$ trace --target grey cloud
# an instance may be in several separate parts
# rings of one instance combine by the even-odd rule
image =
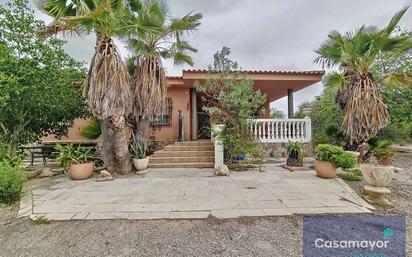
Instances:
[[[212,62],[212,55],[224,45],[232,48],[232,58],[238,61],[244,69],[284,69],[303,70],[320,69],[319,65],[312,63],[316,56],[313,51],[326,39],[327,33],[332,30],[345,31],[351,30],[364,24],[384,26],[396,11],[411,3],[410,0],[311,0],[207,0],[169,0],[173,16],[182,16],[189,12],[201,12],[204,17],[199,31],[188,35],[188,39],[199,51],[194,56],[195,68],[204,68]],[[82,39],[74,39],[68,38],[67,50],[75,59],[89,61],[93,53],[94,37],[89,36]],[[304,101],[312,99],[322,91],[322,85],[316,85],[300,91],[295,94],[295,106]],[[190,68],[186,66],[176,68],[170,61],[166,61],[164,65],[170,75],[179,75],[182,68]],[[412,9],[410,9],[402,21],[402,27],[412,29]],[[281,99],[273,105],[286,111],[286,99]],[[128,55],[125,49],[119,44],[124,58]],[[35,11],[39,18],[47,19],[44,14]],[[6,0],[0,0],[1,4]]]

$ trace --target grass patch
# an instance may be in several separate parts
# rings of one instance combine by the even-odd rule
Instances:
[[[347,181],[361,181],[363,176],[361,170],[354,168],[355,169],[350,169],[346,170],[342,173],[337,174],[338,177],[343,179]]]
[[[40,225],[49,224],[52,222],[45,217],[43,216],[40,217],[36,218],[38,219],[33,220],[33,223],[36,225]]]

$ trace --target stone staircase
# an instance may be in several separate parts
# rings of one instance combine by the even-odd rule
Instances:
[[[214,147],[213,143],[209,140],[199,140],[197,141],[181,142],[177,142],[172,145],[168,145],[163,149],[154,153],[154,154],[149,157],[149,168],[214,168]]]

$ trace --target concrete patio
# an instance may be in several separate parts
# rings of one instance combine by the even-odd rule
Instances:
[[[66,177],[55,178],[53,185],[32,190],[31,189],[21,201],[19,217],[28,216],[32,219],[44,217],[50,220],[107,219],[178,219],[182,218],[193,219],[207,218],[211,215],[218,218],[235,218],[245,216],[282,216],[298,214],[357,213],[369,213],[373,208],[362,199],[340,179],[327,180],[318,178],[312,170],[290,172],[274,164],[267,164],[262,173],[256,170],[244,172],[232,172],[229,177],[217,177],[212,174],[213,170],[201,169],[151,169],[146,176],[132,176],[125,178],[120,178],[107,182],[96,182],[93,178],[83,181],[73,181]]]

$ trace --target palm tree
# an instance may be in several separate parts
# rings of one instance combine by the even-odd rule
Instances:
[[[122,0],[74,0],[70,2],[63,0],[43,0],[39,2],[40,8],[55,19],[52,23],[41,30],[39,35],[52,35],[61,32],[86,33],[86,34],[95,33],[96,37],[95,53],[91,61],[87,77],[84,83],[84,93],[93,115],[101,121],[103,141],[103,148],[105,163],[109,172],[117,172],[122,174],[130,172],[131,167],[128,149],[128,141],[125,118],[131,111],[132,94],[130,88],[130,77],[122,60],[119,52],[112,38],[120,33],[119,29],[124,27],[123,22],[128,15],[126,2]]]
[[[167,89],[165,71],[162,65],[162,59],[173,59],[176,65],[185,63],[193,66],[193,61],[189,54],[198,51],[187,42],[183,40],[185,33],[196,30],[200,24],[201,13],[189,14],[181,18],[171,18],[167,2],[158,0],[149,0],[138,5],[134,4],[131,9],[138,14],[130,17],[130,26],[128,27],[127,48],[132,54],[131,61],[131,67],[134,63],[135,69],[131,82],[132,92],[134,100],[133,110],[134,118],[136,122],[136,139],[143,142],[147,140],[149,121],[154,115],[159,115],[163,107]],[[140,29],[140,24],[145,24],[147,23],[151,24],[152,31],[145,31]]]
[[[384,127],[388,124],[389,116],[387,108],[380,95],[377,86],[372,70],[376,60],[381,54],[390,53],[404,54],[412,48],[412,40],[410,36],[400,33],[396,33],[395,28],[408,8],[404,8],[393,16],[388,25],[381,30],[375,27],[367,27],[363,26],[355,31],[346,33],[343,35],[336,31],[329,33],[329,39],[321,45],[317,52],[320,56],[314,61],[330,68],[338,65],[338,71],[330,72],[325,79],[326,86],[338,87],[339,91],[335,99],[345,113],[342,126],[342,130],[348,138],[351,148],[356,149],[358,145],[363,143],[377,134],[378,130]],[[385,74],[385,85],[402,84],[412,84],[411,79],[405,74]]]

